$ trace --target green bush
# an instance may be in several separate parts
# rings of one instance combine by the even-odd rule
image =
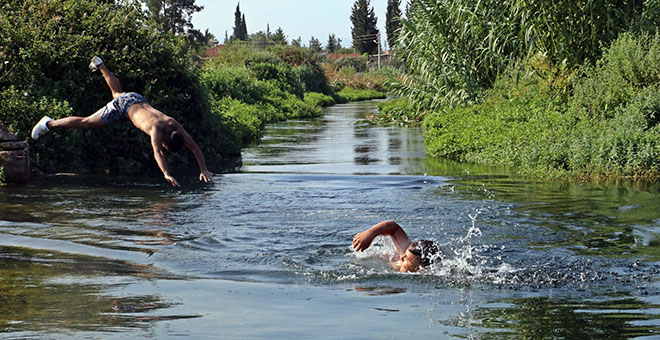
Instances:
[[[511,65],[537,53],[545,53],[553,63],[566,62],[569,67],[593,63],[600,57],[601,48],[610,44],[621,34],[633,29],[637,32],[656,31],[660,24],[660,12],[657,0],[648,0],[628,2],[615,0],[576,1],[570,0],[532,0],[528,1],[490,0],[479,1],[461,0],[418,0],[410,2],[407,18],[403,21],[397,55],[405,66],[406,74],[392,82],[391,91],[396,95],[409,98],[416,107],[433,110],[445,105],[456,106],[480,102],[499,76]]]
[[[356,72],[366,72],[368,69],[368,60],[366,56],[361,56],[357,57],[343,57],[336,60],[331,63],[335,68],[340,69],[350,68]]]
[[[342,90],[334,94],[333,97],[337,103],[343,103],[355,101],[359,101],[375,99],[382,99],[386,98],[386,94],[375,90],[371,90],[367,89],[366,90],[358,89],[350,87],[344,87]]]
[[[304,101],[309,103],[315,106],[326,107],[335,105],[336,103],[333,97],[320,93],[310,92],[306,92],[304,96]]]
[[[272,84],[274,84],[283,91],[293,94],[299,98],[303,98],[304,89],[300,79],[289,64],[281,63],[275,63],[260,62],[256,63],[250,64],[249,69],[259,81],[268,81]]]
[[[397,98],[378,103],[379,115],[373,118],[372,122],[383,125],[391,125],[416,126],[420,125],[423,120],[425,112],[421,112],[412,106],[408,99],[404,98]]]
[[[304,92],[316,92],[326,94],[332,93],[332,90],[328,84],[328,80],[322,68],[316,65],[316,67],[305,65],[294,67],[294,71],[302,83],[304,88]]]
[[[660,175],[660,84],[660,74],[656,57],[660,42],[657,36],[642,35],[623,35],[607,49],[595,67],[583,71],[583,78],[576,78],[576,73],[561,64],[557,65],[538,55],[532,56],[501,76],[484,101],[476,105],[453,108],[445,107],[426,116],[424,122],[427,150],[431,155],[469,161],[518,167],[522,172],[547,177],[572,177],[595,178],[610,176],[637,177],[656,177]]]
[[[653,84],[660,84],[660,78],[660,34],[652,35],[643,34],[635,36],[631,34],[623,34],[620,39],[614,42],[604,53],[602,58],[595,67],[589,67],[583,72],[589,75],[577,83],[575,87],[575,100],[576,110],[581,110],[590,117],[602,117],[611,118],[615,112],[615,108],[624,103],[643,87]]]
[[[250,104],[262,102],[267,90],[257,82],[257,78],[247,69],[240,67],[206,67],[201,73],[202,82],[213,100],[220,100],[227,97],[241,101]]]

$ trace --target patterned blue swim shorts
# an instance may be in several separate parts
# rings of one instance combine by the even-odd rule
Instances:
[[[146,102],[146,99],[140,94],[133,92],[126,92],[111,101],[99,110],[102,123],[105,125],[110,124],[128,119],[128,111],[131,106],[136,103]]]

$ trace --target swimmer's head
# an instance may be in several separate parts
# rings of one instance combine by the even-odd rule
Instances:
[[[177,152],[181,149],[184,144],[184,140],[182,135],[178,132],[174,130],[172,130],[172,131],[166,134],[165,143],[167,150],[171,151],[172,152]]]
[[[437,244],[435,242],[427,240],[421,240],[411,243],[404,255],[401,258],[400,272],[415,272],[422,268],[430,266],[435,260],[439,251]]]

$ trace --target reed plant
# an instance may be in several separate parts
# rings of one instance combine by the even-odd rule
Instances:
[[[607,46],[622,33],[629,30],[640,32],[654,32],[660,24],[660,12],[656,0],[639,0],[624,2],[613,0],[574,1],[570,0],[411,0],[409,4],[408,16],[403,21],[397,52],[407,71],[404,76],[391,82],[391,89],[394,94],[408,98],[414,105],[433,110],[443,106],[467,105],[477,103],[484,98],[484,91],[492,86],[499,75],[511,65],[539,52],[543,53],[555,63],[566,63],[570,68],[593,63],[601,56],[601,47]]]

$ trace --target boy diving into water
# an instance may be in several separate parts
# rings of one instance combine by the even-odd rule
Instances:
[[[36,140],[53,129],[66,128],[88,129],[97,128],[120,121],[129,120],[138,128],[150,136],[154,157],[166,180],[174,187],[181,187],[178,182],[169,171],[165,155],[165,150],[176,152],[183,146],[187,147],[194,154],[201,172],[199,176],[200,181],[211,182],[213,174],[207,169],[204,157],[199,147],[191,137],[177,121],[151,106],[142,95],[132,92],[123,92],[118,78],[108,69],[100,58],[95,56],[88,67],[93,71],[99,69],[112,93],[113,100],[93,114],[87,117],[73,116],[55,120],[45,116],[32,129],[31,137]]]
[[[415,272],[422,268],[427,267],[434,263],[439,254],[439,247],[433,241],[425,240],[420,240],[415,242],[411,242],[404,230],[393,220],[380,222],[365,231],[359,233],[354,236],[352,245],[355,251],[363,251],[370,247],[373,240],[378,236],[390,236],[396,249],[399,258],[396,262],[392,262],[392,266],[397,270],[401,272]]]

